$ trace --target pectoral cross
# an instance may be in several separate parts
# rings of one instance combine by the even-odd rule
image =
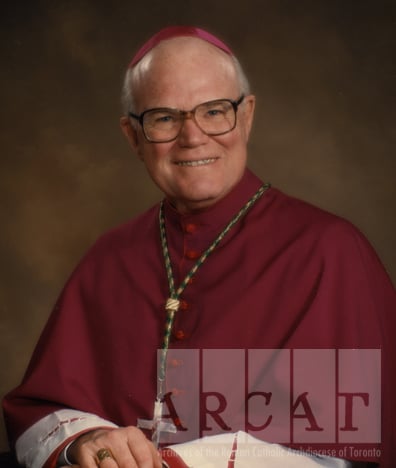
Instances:
[[[171,423],[165,421],[162,416],[163,408],[163,402],[161,399],[157,398],[154,405],[153,420],[138,419],[137,423],[137,427],[141,429],[146,429],[152,431],[152,441],[156,448],[160,447],[159,446],[161,433],[165,432],[172,433],[176,433],[177,429],[175,425]]]

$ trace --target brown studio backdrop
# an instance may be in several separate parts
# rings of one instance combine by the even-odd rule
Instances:
[[[65,281],[80,257],[101,232],[128,219],[155,202],[160,195],[148,179],[142,166],[131,153],[119,130],[119,92],[124,69],[134,50],[157,29],[168,24],[197,24],[215,32],[228,42],[242,60],[258,99],[256,120],[250,147],[250,165],[261,177],[287,192],[350,219],[364,232],[376,249],[394,281],[396,277],[395,230],[395,108],[396,54],[394,26],[396,20],[394,2],[374,1],[347,2],[339,0],[204,1],[140,2],[98,2],[88,0],[79,2],[3,2],[1,8],[1,100],[2,106],[0,195],[2,212],[0,281],[0,392],[2,396],[19,382],[40,332]],[[7,449],[3,426],[0,435],[0,449]]]

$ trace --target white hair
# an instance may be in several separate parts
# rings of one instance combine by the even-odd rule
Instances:
[[[128,116],[129,111],[130,112],[136,111],[135,106],[135,91],[133,88],[135,71],[140,63],[140,62],[131,68],[128,68],[125,74],[123,83],[121,99],[122,109],[124,115]],[[240,94],[246,95],[250,94],[250,85],[246,75],[243,70],[241,65],[237,58],[234,55],[230,56],[233,63],[237,79],[239,83],[240,90]]]

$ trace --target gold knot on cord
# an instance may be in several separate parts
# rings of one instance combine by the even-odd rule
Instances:
[[[180,304],[180,302],[178,299],[172,298],[168,298],[166,302],[165,309],[169,312],[177,312],[179,308]]]

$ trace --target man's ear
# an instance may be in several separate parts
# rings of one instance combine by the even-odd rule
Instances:
[[[252,127],[254,115],[255,105],[256,100],[254,95],[247,95],[245,98],[245,102],[243,103],[244,107],[243,111],[244,115],[244,120],[245,130],[247,138],[249,138],[250,132]]]
[[[138,133],[136,129],[131,123],[129,118],[123,115],[120,119],[120,123],[121,129],[123,133],[127,139],[130,145],[134,152],[138,155],[140,159],[142,159],[141,154],[140,146],[139,142]]]

